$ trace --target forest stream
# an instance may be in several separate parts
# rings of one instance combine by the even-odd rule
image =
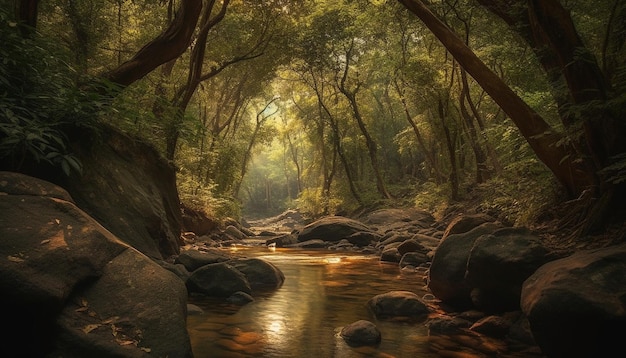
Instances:
[[[425,272],[400,270],[396,264],[381,263],[378,256],[358,253],[316,249],[312,250],[279,248],[275,249],[257,245],[230,247],[231,254],[265,259],[275,265],[285,274],[285,283],[277,290],[255,296],[255,301],[243,306],[229,305],[222,299],[191,297],[189,302],[202,308],[203,313],[188,316],[188,325],[194,356],[198,358],[217,357],[360,357],[484,357],[493,356],[504,357],[528,357],[528,351],[520,356],[507,347],[505,342],[470,333],[460,336],[450,336],[430,335],[424,319],[416,320],[378,320],[368,309],[366,302],[376,295],[397,290],[407,290],[427,299],[430,295],[424,283]],[[338,335],[342,327],[358,320],[367,320],[376,324],[382,335],[382,342],[376,347],[351,347]]]

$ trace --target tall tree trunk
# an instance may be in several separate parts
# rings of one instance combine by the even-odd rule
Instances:
[[[461,67],[461,78],[463,83],[463,87],[466,91],[465,98],[466,99],[472,114],[477,123],[480,130],[481,135],[486,148],[489,155],[489,158],[493,166],[495,173],[499,173],[503,170],[495,150],[488,138],[485,131],[486,129],[484,122],[473,99],[469,90],[469,85],[466,71]]]
[[[27,37],[31,36],[34,33],[37,26],[38,9],[38,5],[41,0],[20,0],[15,3],[16,9],[16,17],[20,23],[22,36]]]
[[[257,142],[259,132],[267,119],[276,114],[278,110],[271,113],[265,113],[272,103],[279,99],[276,97],[270,100],[264,107],[262,110],[257,113],[255,127],[252,135],[250,139],[242,160],[240,173],[240,177],[234,182],[232,194],[234,198],[238,197],[241,186],[248,169],[248,165],[252,156],[252,151]]]
[[[354,116],[359,128],[365,139],[370,161],[376,180],[377,189],[380,195],[385,199],[391,199],[392,197],[387,190],[378,164],[377,145],[371,136],[365,124],[362,116],[359,110],[358,104],[356,100],[356,95],[359,86],[353,91],[348,90],[346,86],[346,82],[349,72],[354,40],[353,40],[346,54],[344,71],[341,79],[338,83],[338,89],[348,100]]]
[[[446,145],[448,152],[450,163],[450,167],[449,181],[451,188],[451,194],[450,198],[454,201],[459,200],[459,178],[457,164],[455,140],[454,141],[451,135],[450,130],[445,121],[446,115],[446,111],[447,103],[444,103],[443,99],[439,96],[438,103],[438,116],[441,122],[442,128],[443,128],[446,140]]]
[[[572,197],[577,197],[586,189],[597,184],[593,172],[581,159],[578,153],[570,147],[562,146],[563,136],[553,130],[545,120],[529,106],[473,53],[471,49],[449,28],[441,21],[419,0],[398,0],[420,19],[442,43],[461,65],[508,115],[518,128],[537,156],[555,176]]]
[[[459,97],[459,104],[461,116],[465,121],[466,126],[469,137],[470,145],[474,153],[476,164],[476,182],[480,184],[491,178],[491,172],[487,165],[487,157],[483,149],[480,144],[476,127],[474,124],[474,119],[468,110],[466,105],[469,95],[469,89],[467,81],[462,81],[461,89]]]

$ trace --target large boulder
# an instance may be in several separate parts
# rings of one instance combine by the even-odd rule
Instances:
[[[83,164],[83,172],[81,176],[62,177],[54,181],[69,192],[77,205],[117,237],[153,259],[162,259],[178,254],[181,241],[182,214],[176,184],[176,175],[174,166],[164,159],[154,147],[136,138],[130,137],[113,128],[105,126],[99,129],[99,136],[95,138],[84,138],[79,142],[73,144],[73,149]]]
[[[93,284],[82,290],[77,290],[63,309],[57,321],[60,331],[55,349],[51,356],[66,357],[86,357],[109,356],[132,357],[193,357],[190,341],[186,328],[187,300],[187,292],[183,283],[177,276],[161,267],[134,249],[128,249],[110,261],[104,269],[103,275]]]
[[[383,228],[396,231],[405,231],[408,229],[423,229],[431,227],[435,223],[435,219],[430,212],[415,208],[388,208],[384,209],[380,209],[367,214],[363,219],[363,222],[369,226]]]
[[[457,216],[450,221],[445,230],[442,239],[450,235],[458,234],[468,232],[477,227],[485,223],[491,222],[495,222],[494,218],[486,214],[478,213],[480,214],[471,214],[467,215],[463,214]]]
[[[542,244],[542,240],[525,228],[505,228],[496,231],[492,234],[480,236],[475,242],[470,252],[468,260],[465,278],[471,289],[471,298],[476,307],[487,312],[502,312],[519,310],[519,306],[522,284],[539,267],[555,258],[547,248]]]
[[[521,297],[521,308],[528,318],[533,335],[544,353],[549,357],[626,357],[626,347],[623,340],[626,335],[626,243],[618,246],[581,252],[548,263],[542,266],[524,282]]]
[[[470,255],[471,250],[476,240],[483,235],[492,233],[503,227],[497,223],[489,222],[483,222],[483,223],[466,232],[446,235],[440,242],[434,253],[428,277],[428,286],[432,293],[439,299],[445,303],[457,309],[463,309],[472,308],[473,304],[470,295],[471,291],[471,287],[466,278],[467,263]],[[450,232],[455,232],[458,230],[447,230]]]
[[[340,216],[327,216],[303,227],[297,236],[298,242],[303,242],[311,240],[318,239],[328,242],[337,242],[341,240],[357,233],[364,232],[372,233],[374,231],[359,221]]]
[[[0,314],[11,327],[3,332],[0,348],[0,356],[61,356],[65,357],[108,356],[140,357],[152,356],[191,357],[191,350],[186,328],[186,290],[180,279],[113,235],[74,204],[70,195],[62,189],[44,181],[15,173],[0,172],[0,278]]]

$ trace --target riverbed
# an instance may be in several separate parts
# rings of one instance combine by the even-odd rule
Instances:
[[[459,337],[430,336],[424,319],[412,320],[378,320],[366,306],[367,301],[376,295],[396,290],[407,290],[427,299],[430,295],[424,281],[424,272],[417,270],[400,270],[397,264],[379,262],[379,256],[327,250],[272,249],[262,246],[238,246],[230,248],[231,254],[245,257],[257,257],[275,264],[285,274],[285,283],[278,289],[267,292],[254,292],[255,301],[243,306],[229,305],[222,299],[200,297],[190,297],[190,302],[200,307],[205,312],[188,316],[188,329],[195,358],[224,357],[315,357],[319,358],[334,357],[338,358],[363,357],[441,357],[450,352],[456,357],[486,357],[498,350],[506,350],[503,342],[471,336]],[[382,342],[376,347],[351,347],[338,335],[343,326],[362,319],[374,322],[382,334]],[[500,356],[505,357],[523,357],[514,353]]]

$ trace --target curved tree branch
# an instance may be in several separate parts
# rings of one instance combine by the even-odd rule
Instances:
[[[133,58],[125,62],[104,76],[108,80],[123,87],[127,86],[142,78],[162,64],[176,58],[186,51],[189,46],[202,9],[202,0],[183,0],[173,21],[167,29],[156,38],[147,44],[137,52]]]

